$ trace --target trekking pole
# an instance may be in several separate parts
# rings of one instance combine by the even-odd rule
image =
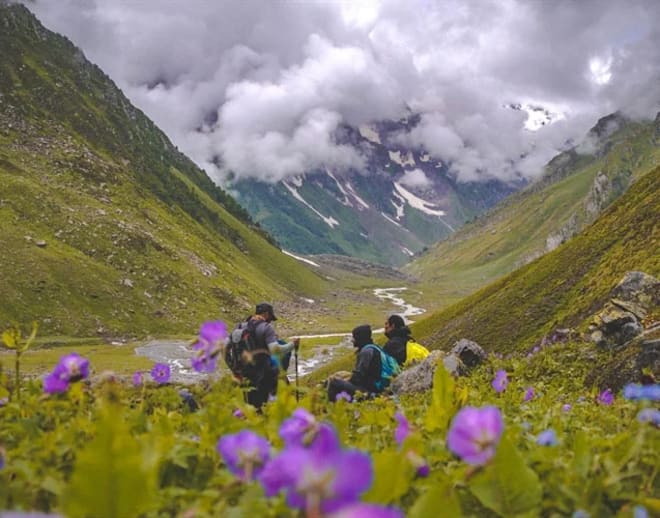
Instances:
[[[294,353],[295,375],[295,389],[296,401],[298,402],[299,400],[298,381],[298,354],[299,342],[299,338],[294,339]]]

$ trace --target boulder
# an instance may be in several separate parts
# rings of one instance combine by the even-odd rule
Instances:
[[[590,339],[602,348],[611,349],[625,345],[643,333],[644,329],[643,323],[649,313],[660,305],[660,282],[654,277],[643,272],[633,271],[627,273],[610,294],[610,299],[598,313],[592,317],[589,329],[590,333]]]
[[[434,350],[423,361],[404,370],[395,379],[392,383],[391,388],[394,393],[399,394],[421,392],[431,389],[433,382],[433,375],[436,367],[446,354],[442,351]]]
[[[464,365],[466,367],[470,369],[478,365],[487,359],[487,354],[480,345],[473,341],[462,339],[455,343],[454,347],[451,349],[450,354],[456,355]]]

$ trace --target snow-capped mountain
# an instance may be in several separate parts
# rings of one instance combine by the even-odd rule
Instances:
[[[392,265],[402,265],[418,252],[449,235],[464,223],[492,206],[516,188],[498,181],[475,183],[457,183],[448,172],[448,166],[423,151],[408,149],[392,144],[394,135],[417,122],[413,117],[398,122],[384,122],[356,128],[343,127],[336,137],[339,142],[353,146],[366,158],[364,169],[338,172],[327,168],[310,172],[272,184],[251,180],[241,180],[230,186],[238,200],[259,224],[273,236],[285,250],[301,254],[343,254]]]

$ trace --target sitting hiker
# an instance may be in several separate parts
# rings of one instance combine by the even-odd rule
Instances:
[[[412,338],[410,329],[406,326],[403,318],[399,315],[393,314],[385,321],[385,334],[388,340],[382,349],[390,355],[395,358],[400,366],[407,366],[416,361],[420,361],[427,357],[430,353],[425,347],[417,342]]]
[[[239,379],[247,379],[252,388],[247,394],[247,402],[259,409],[268,399],[269,395],[275,395],[277,388],[277,382],[281,361],[276,358],[280,357],[288,363],[291,351],[299,347],[299,339],[295,339],[290,343],[278,340],[275,330],[272,324],[277,318],[274,313],[273,306],[267,303],[261,303],[256,306],[255,314],[249,317],[233,331],[229,341],[240,344],[232,358],[226,355],[227,363]],[[232,351],[228,346],[227,350]]]
[[[389,316],[384,325],[385,336],[389,339],[383,347],[384,351],[396,359],[396,360],[401,367],[406,361],[406,345],[411,336],[411,331],[405,324],[404,319],[398,315],[394,314]]]
[[[356,353],[357,357],[355,367],[349,380],[333,377],[328,381],[328,397],[330,401],[335,401],[338,394],[345,391],[352,397],[359,391],[368,394],[380,393],[388,386],[392,377],[399,373],[399,369],[395,360],[384,352],[381,348],[373,343],[370,325],[362,325],[353,329],[352,333],[354,345],[357,349]]]

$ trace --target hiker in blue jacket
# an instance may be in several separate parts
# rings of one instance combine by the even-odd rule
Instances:
[[[356,326],[352,331],[353,342],[357,350],[356,364],[349,381],[333,376],[328,383],[328,397],[330,401],[335,401],[338,394],[344,392],[353,397],[355,393],[359,391],[366,394],[381,393],[389,384],[389,378],[398,373],[398,367],[395,360],[385,353],[377,346],[373,344],[371,327],[367,325]]]

